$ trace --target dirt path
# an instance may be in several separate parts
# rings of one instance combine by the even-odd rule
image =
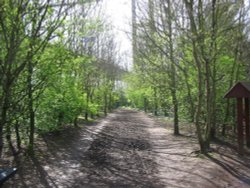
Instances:
[[[250,161],[249,157],[239,158],[230,148],[214,146],[217,152],[214,153],[208,158],[203,159],[192,156],[191,153],[198,147],[192,139],[183,136],[177,137],[172,136],[171,130],[164,128],[162,124],[140,112],[129,110],[120,109],[113,113],[96,125],[86,126],[77,130],[69,130],[56,136],[48,136],[43,140],[40,141],[36,153],[36,157],[21,159],[19,161],[19,171],[16,176],[6,183],[4,187],[65,187],[102,188],[109,187],[118,188],[150,187],[154,188],[169,187],[238,187],[250,187]]]

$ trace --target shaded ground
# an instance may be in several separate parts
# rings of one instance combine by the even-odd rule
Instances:
[[[225,146],[214,145],[215,152],[204,159],[198,158],[192,155],[192,151],[198,148],[194,139],[183,136],[176,137],[172,136],[172,130],[166,128],[160,123],[140,112],[129,110],[120,109],[107,117],[97,124],[89,125],[77,130],[70,129],[57,135],[47,136],[38,142],[36,154],[34,158],[23,157],[17,161],[19,171],[11,180],[6,183],[4,187],[74,187],[99,188],[112,187],[116,188],[123,187],[149,187],[156,188],[169,187],[250,187],[250,157],[238,157],[235,151]]]

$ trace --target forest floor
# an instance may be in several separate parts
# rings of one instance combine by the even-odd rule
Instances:
[[[215,144],[212,145],[214,151],[208,156],[198,157],[192,152],[198,149],[196,138],[185,136],[173,136],[171,128],[158,120],[145,114],[146,113],[125,109],[118,109],[106,117],[95,124],[87,125],[77,129],[68,129],[56,135],[48,135],[40,139],[36,146],[36,153],[34,157],[20,156],[13,165],[17,165],[18,171],[16,175],[4,184],[4,187],[37,187],[56,188],[67,187],[71,188],[75,187],[88,188],[135,188],[140,187],[151,188],[174,187],[186,188],[189,187],[213,188],[218,187],[250,187],[250,156],[238,157],[236,151],[226,146]]]

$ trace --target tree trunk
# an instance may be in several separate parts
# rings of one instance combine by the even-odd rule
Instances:
[[[108,106],[108,110],[111,111],[112,110],[112,106],[113,102],[112,99],[112,95],[110,91],[109,95]]]
[[[19,130],[19,123],[18,120],[15,124],[15,130],[16,138],[16,142],[18,150],[19,152],[21,149],[21,140]]]
[[[147,99],[144,95],[144,99],[143,97],[144,101],[144,112],[147,112]]]
[[[85,115],[85,120],[88,121],[88,112],[86,110]]]
[[[200,123],[201,111],[203,95],[202,84],[202,76],[201,67],[199,63],[197,63],[198,69],[198,96],[197,107],[197,111],[195,119],[195,123],[198,139],[200,147],[200,149],[201,153],[205,154],[207,152],[208,148],[207,142],[206,144],[204,140],[203,140],[201,127]]]
[[[211,78],[211,99],[210,97],[211,103],[211,126],[209,135],[211,139],[215,139],[216,135],[216,96],[217,92],[216,87],[216,82],[217,71],[216,67],[217,57],[217,17],[218,17],[216,5],[217,4],[217,0],[213,0],[212,3],[212,25],[210,49],[210,56],[211,56],[210,60],[212,65]]]
[[[108,106],[107,101],[108,103],[107,99],[107,95],[108,94],[104,93],[104,115],[107,116],[107,104]]]
[[[171,62],[170,69],[171,69],[170,78],[171,80],[170,89],[172,97],[172,101],[174,109],[174,135],[179,135],[179,126],[178,107],[178,101],[176,93],[177,88],[176,77],[176,70],[175,65],[173,40],[172,21],[172,13],[170,0],[167,0],[167,6],[165,9],[167,16],[168,27],[169,45],[169,58]]]
[[[34,149],[34,139],[35,121],[35,113],[33,107],[33,88],[32,83],[33,67],[32,62],[28,62],[28,95],[28,103],[29,121],[29,128],[30,126],[29,135],[29,147],[28,145],[29,152],[32,156],[33,155]]]
[[[1,112],[0,123],[0,157],[1,159],[3,150],[4,144],[4,142],[3,137],[4,137],[3,133],[3,129],[6,124],[7,120],[7,113],[10,103],[9,105],[10,101],[9,102],[11,94],[10,84],[9,84],[7,80],[6,82],[2,83],[4,84],[3,90],[4,92],[3,96],[3,100]]]
[[[154,96],[154,115],[157,116],[158,114],[158,104],[157,101],[158,103],[157,98],[157,94],[156,87],[153,88]]]
[[[29,122],[30,126],[29,139],[29,148],[28,146],[30,154],[33,154],[34,148],[34,139],[35,123],[35,114],[32,108],[31,110],[30,108],[29,112],[30,124]]]
[[[88,121],[89,111],[89,92],[87,89],[86,100],[86,107],[85,111],[86,109],[85,114],[85,120]]]
[[[57,127],[58,128],[62,127],[63,125],[64,116],[64,112],[59,112],[58,116]]]
[[[211,106],[211,122],[210,137],[211,139],[215,139],[216,137],[216,127],[217,121],[216,106],[216,84],[215,80],[213,80],[212,87],[212,92],[211,99],[212,97]]]
[[[0,124],[0,159],[2,157],[3,147],[4,146],[3,141],[3,125],[0,121],[1,126]]]
[[[204,25],[203,10],[202,1],[200,0],[198,2],[198,19],[199,27],[197,27],[196,22],[196,20],[194,16],[194,1],[192,1],[184,0],[187,10],[188,15],[190,20],[190,25],[191,31],[194,37],[192,37],[192,45],[193,57],[196,64],[198,77],[197,76],[198,82],[198,88],[197,111],[195,119],[195,123],[198,139],[200,145],[200,149],[201,153],[205,153],[209,150],[210,140],[211,113],[210,104],[207,102],[211,101],[210,84],[209,80],[210,78],[209,65],[204,55],[204,29]],[[205,137],[204,139],[202,134],[200,118],[201,118],[201,113],[203,102],[203,82],[206,81],[206,92],[208,99],[207,97],[206,105],[207,117]],[[203,70],[203,62],[205,62],[205,72]],[[205,81],[203,78],[203,74],[205,73],[206,79]]]
[[[136,64],[136,59],[137,43],[137,31],[136,16],[136,0],[131,0],[132,14],[132,47],[133,63]]]
[[[93,93],[91,93],[89,99],[92,104],[93,102]],[[90,115],[90,119],[91,117],[93,120],[94,116],[94,115],[91,111]]]
[[[191,93],[191,87],[189,83],[188,82],[188,76],[186,72],[184,73],[185,79],[185,81],[187,89],[187,95],[190,107],[190,120],[193,124],[195,117],[195,109],[194,104]]]
[[[172,101],[173,99],[174,111],[174,135],[178,135],[180,134],[179,131],[179,124],[178,109],[178,104],[175,90],[174,92],[173,97]]]
[[[9,148],[14,156],[15,154],[16,156],[16,152],[17,153],[15,148],[12,143],[11,136],[11,130],[9,125],[7,125],[6,130],[6,140],[8,144]]]
[[[222,127],[222,132],[221,133],[224,138],[226,134],[226,128],[228,121],[229,115],[229,111],[230,103],[229,99],[225,99],[227,100],[226,105],[226,110],[224,120]]]
[[[206,149],[206,148],[203,141],[201,128],[200,125],[200,121],[202,102],[202,97],[203,93],[202,88],[202,72],[200,63],[198,58],[196,42],[195,39],[192,39],[192,49],[193,57],[197,67],[198,79],[198,90],[197,109],[195,119],[195,123],[197,135],[201,153],[205,153]],[[191,31],[195,37],[197,35],[197,31],[194,17],[193,12],[193,1],[191,2],[186,1],[188,0],[184,0],[187,10],[190,21],[190,25]]]
[[[211,85],[210,79],[211,75],[210,74],[210,68],[209,68],[210,66],[208,61],[206,61],[205,64],[205,70],[206,74],[205,72],[206,80],[206,127],[205,138],[205,142],[209,143],[210,142],[211,130],[211,121],[212,117],[211,108],[212,100],[211,91],[211,87],[210,83]]]
[[[78,127],[78,117],[76,117],[75,116],[74,120],[73,124],[74,122],[74,127]]]

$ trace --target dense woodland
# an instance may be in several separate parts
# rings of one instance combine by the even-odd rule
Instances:
[[[95,2],[82,2],[47,0],[49,1],[33,1],[29,0],[15,1],[8,1],[0,1],[0,36],[1,56],[0,60],[1,64],[0,115],[0,151],[2,151],[4,142],[4,146],[8,145],[14,153],[18,152],[22,147],[27,147],[32,154],[34,142],[36,135],[62,129],[66,126],[71,125],[77,126],[77,119],[81,116],[87,120],[96,116],[108,113],[115,105],[118,101],[119,97],[119,91],[114,89],[116,82],[124,71],[116,64],[119,60],[116,54],[116,45],[113,39],[112,32],[107,23],[99,18],[98,11],[92,12],[98,8],[99,4]]]
[[[173,118],[174,130],[175,135],[180,134],[179,127],[179,121],[187,121],[195,124],[196,130],[201,152],[206,153],[210,147],[210,141],[217,136],[222,137],[226,137],[230,131],[235,133],[236,119],[236,104],[234,100],[224,99],[225,93],[232,87],[234,83],[240,80],[249,80],[249,61],[250,55],[249,50],[249,6],[246,1],[216,0],[180,0],[176,1],[164,0],[149,0],[144,2],[132,1],[133,48],[134,69],[125,80],[129,83],[127,93],[132,105],[154,113],[154,115],[162,114]]]
[[[180,134],[179,127],[179,121],[194,123],[201,151],[205,153],[209,150],[210,140],[216,137],[226,136],[230,132],[235,132],[235,101],[222,98],[237,80],[249,80],[250,41],[249,36],[249,6],[245,0],[236,1],[230,0],[179,0],[175,1],[165,0],[132,1],[131,12],[132,12],[131,31],[133,51],[133,67],[128,69],[120,66],[121,59],[118,54],[119,48],[115,41],[110,23],[103,18],[101,10],[101,1],[36,0],[1,0],[0,5],[0,147],[0,155],[4,148],[9,148],[15,155],[23,148],[32,153],[34,149],[34,143],[38,135],[63,129],[67,126],[76,126],[79,119],[89,120],[106,114],[118,106],[128,106],[173,119],[174,135]]]

